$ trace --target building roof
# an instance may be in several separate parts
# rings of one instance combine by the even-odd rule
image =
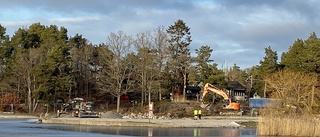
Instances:
[[[227,87],[228,90],[246,90],[246,88],[241,84],[237,81],[229,81]]]
[[[201,88],[198,86],[188,86],[187,85],[186,90],[196,91],[197,92],[201,91]]]

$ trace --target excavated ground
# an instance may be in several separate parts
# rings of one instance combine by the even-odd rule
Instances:
[[[201,109],[200,106],[199,102],[173,102],[163,101],[160,103],[156,103],[154,104],[153,113],[155,117],[153,118],[158,119],[176,119],[189,117],[192,118],[193,116],[193,110],[196,109]],[[148,118],[149,113],[149,109],[148,106],[142,107],[136,106],[134,107],[131,106],[127,107],[121,107],[120,112],[116,114],[116,109],[112,109],[108,111],[96,111],[101,113],[101,118],[128,118],[132,119],[143,118]],[[61,114],[60,118],[72,118],[71,114]],[[202,109],[203,111],[203,115],[207,115],[208,110]],[[50,114],[49,117],[57,117],[53,114]]]

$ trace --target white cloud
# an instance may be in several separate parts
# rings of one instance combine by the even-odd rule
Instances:
[[[306,1],[278,0],[269,0],[265,1],[249,0],[203,0],[199,1],[187,0],[158,0],[154,1],[146,0],[111,0],[105,1],[101,0],[89,1],[70,0],[66,1],[42,1],[32,0],[28,1],[14,0],[10,0],[4,5],[0,5],[0,21],[1,25],[7,28],[7,33],[11,35],[20,27],[28,27],[33,23],[39,22],[45,25],[54,25],[66,27],[68,30],[68,35],[73,36],[77,33],[81,34],[90,41],[95,44],[106,42],[106,37],[112,32],[116,32],[121,30],[130,35],[134,35],[141,32],[150,31],[161,25],[166,26],[172,25],[176,20],[181,19],[191,28],[192,42],[190,46],[192,52],[197,48],[203,45],[209,45],[213,50],[212,58],[219,64],[223,63],[225,59],[232,66],[234,62],[242,68],[258,65],[259,61],[264,57],[264,48],[271,46],[272,49],[279,51],[278,55],[287,50],[296,38],[307,38],[312,31],[318,32],[320,27],[318,24],[320,15],[319,1],[305,0]]]
[[[27,27],[33,23],[34,22],[28,21],[4,21],[0,23],[3,25],[1,26],[8,27],[17,27],[16,30],[19,28],[25,26],[23,27]]]
[[[101,20],[102,17],[100,16],[82,16],[80,17],[65,18],[61,18],[49,19],[49,22],[56,23],[68,23],[70,22],[75,23],[79,22],[92,21],[97,21]]]

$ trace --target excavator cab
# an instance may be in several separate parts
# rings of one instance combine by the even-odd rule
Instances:
[[[229,100],[227,99],[223,99],[222,104],[223,102],[223,108],[227,108],[228,105],[229,107]]]
[[[72,109],[74,110],[81,109],[83,102],[84,104],[84,99],[82,98],[75,98],[73,99],[71,105],[72,103]]]

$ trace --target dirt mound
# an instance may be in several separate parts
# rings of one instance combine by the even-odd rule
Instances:
[[[192,117],[193,115],[193,111],[196,109],[201,109],[200,104],[199,102],[194,101],[190,101],[188,102],[160,102],[155,104],[154,107],[154,114],[158,116],[170,116],[171,118],[175,118]]]
[[[118,119],[122,118],[122,115],[112,111],[106,111],[108,112],[101,113],[101,118],[109,118]]]
[[[201,109],[200,104],[200,103],[195,101],[177,102],[172,102],[165,100],[160,101],[154,102],[153,113],[157,118],[162,118],[166,119],[170,118],[170,119],[174,118],[193,117],[193,111],[196,109]],[[140,117],[145,117],[145,115],[148,115],[149,106],[147,105],[143,106],[142,108],[138,106],[134,107],[121,107],[120,109],[120,113],[122,116],[126,116],[131,118],[131,116]],[[205,111],[206,110],[202,109],[202,112],[205,113]]]

